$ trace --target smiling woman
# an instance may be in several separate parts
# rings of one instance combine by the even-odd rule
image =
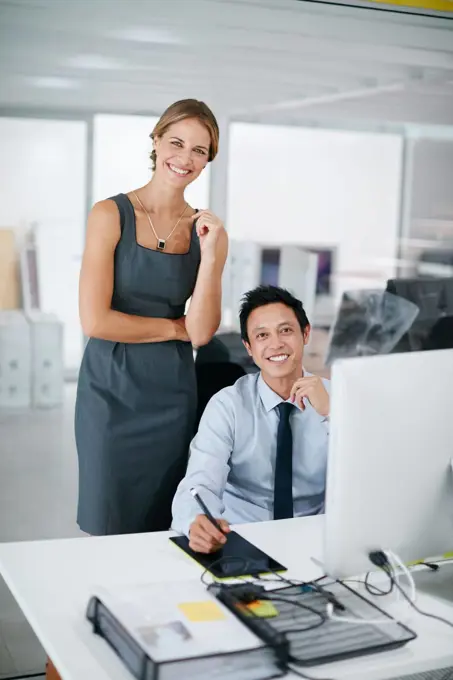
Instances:
[[[153,177],[145,186],[97,203],[90,213],[80,281],[80,315],[84,332],[89,338],[80,370],[76,408],[76,438],[79,462],[79,490],[78,523],[84,532],[96,535],[144,532],[169,529],[171,521],[171,503],[177,486],[184,473],[196,415],[196,387],[192,345],[199,346],[208,343],[220,323],[221,279],[227,253],[227,237],[221,220],[207,210],[197,210],[187,204],[184,192],[218,153],[219,131],[215,116],[203,102],[191,99],[172,104],[164,113],[151,134],[154,148],[152,153]],[[184,313],[188,298],[192,300],[186,317]]]
[[[219,140],[219,130],[217,122],[211,111],[203,102],[199,102],[195,100],[185,100],[175,103],[168,108],[159,120],[150,136],[151,136],[155,146],[151,154],[152,168],[155,172],[157,159],[156,142],[160,144],[165,136],[167,144],[172,144],[174,148],[184,149],[185,140],[178,136],[178,129],[177,124],[183,122],[191,121],[192,125],[198,122],[204,126],[209,135],[207,144],[202,143],[195,146],[194,150],[195,154],[208,161],[212,161],[216,156],[218,152]],[[171,134],[169,134],[172,127]]]

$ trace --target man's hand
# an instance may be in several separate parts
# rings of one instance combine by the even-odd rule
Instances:
[[[330,398],[321,378],[318,376],[312,376],[308,377],[302,377],[295,382],[290,392],[291,401],[299,406],[301,410],[305,410],[304,398],[306,398],[319,415],[326,417],[330,415]]]
[[[205,553],[211,553],[217,551],[225,544],[227,539],[225,535],[220,532],[216,528],[204,514],[199,514],[189,528],[189,547],[196,552]],[[225,533],[229,533],[230,529],[228,522],[222,519],[216,519],[217,522]]]

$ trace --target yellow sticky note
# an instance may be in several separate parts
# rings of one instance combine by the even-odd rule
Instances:
[[[261,618],[271,618],[275,617],[279,615],[277,608],[269,601],[264,601],[258,600],[248,604],[242,604],[237,605],[245,614]]]
[[[256,616],[263,618],[271,618],[275,617],[279,615],[277,608],[269,601],[263,601],[259,600],[249,604],[248,607],[253,613]]]
[[[225,615],[221,608],[213,601],[203,601],[199,602],[188,602],[179,604],[178,607],[186,617],[189,620],[193,622],[205,622],[226,619]]]

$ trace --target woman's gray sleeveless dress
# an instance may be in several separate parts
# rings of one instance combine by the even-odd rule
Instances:
[[[171,523],[171,503],[178,484],[184,475],[195,419],[197,395],[192,345],[181,341],[137,344],[114,342],[91,338],[86,346],[80,370],[76,402],[75,429],[79,466],[78,524],[83,531],[95,535],[102,535],[167,530]],[[112,198],[119,210],[121,223],[121,237],[115,252],[114,289],[111,308],[132,315],[177,319],[184,315],[186,301],[194,290],[200,259],[199,240],[193,227],[189,251],[185,254],[170,254],[145,248],[137,243],[134,209],[127,196],[122,194]]]

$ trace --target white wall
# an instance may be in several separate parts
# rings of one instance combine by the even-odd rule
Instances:
[[[39,278],[42,311],[58,314],[65,326],[65,364],[67,368],[78,368],[82,352],[82,339],[78,311],[78,282],[81,254],[83,246],[86,202],[86,123],[78,121],[67,121],[0,118],[0,227],[26,228],[31,222],[37,222],[37,235]]]
[[[93,180],[93,197],[95,202],[120,193],[124,193],[142,186],[151,179],[151,162],[149,156],[152,149],[152,142],[149,136],[153,129],[158,119],[144,116],[110,115],[95,115],[94,124],[94,157]],[[195,208],[204,208],[208,206],[209,184],[209,166],[204,172],[186,191],[186,200]]]
[[[387,278],[394,275],[399,217],[400,186],[402,166],[402,141],[399,136],[236,123],[231,126],[230,137],[228,191],[228,227],[231,238],[272,244],[295,243],[302,245],[337,247],[335,291],[338,296],[345,289],[382,286]]]

